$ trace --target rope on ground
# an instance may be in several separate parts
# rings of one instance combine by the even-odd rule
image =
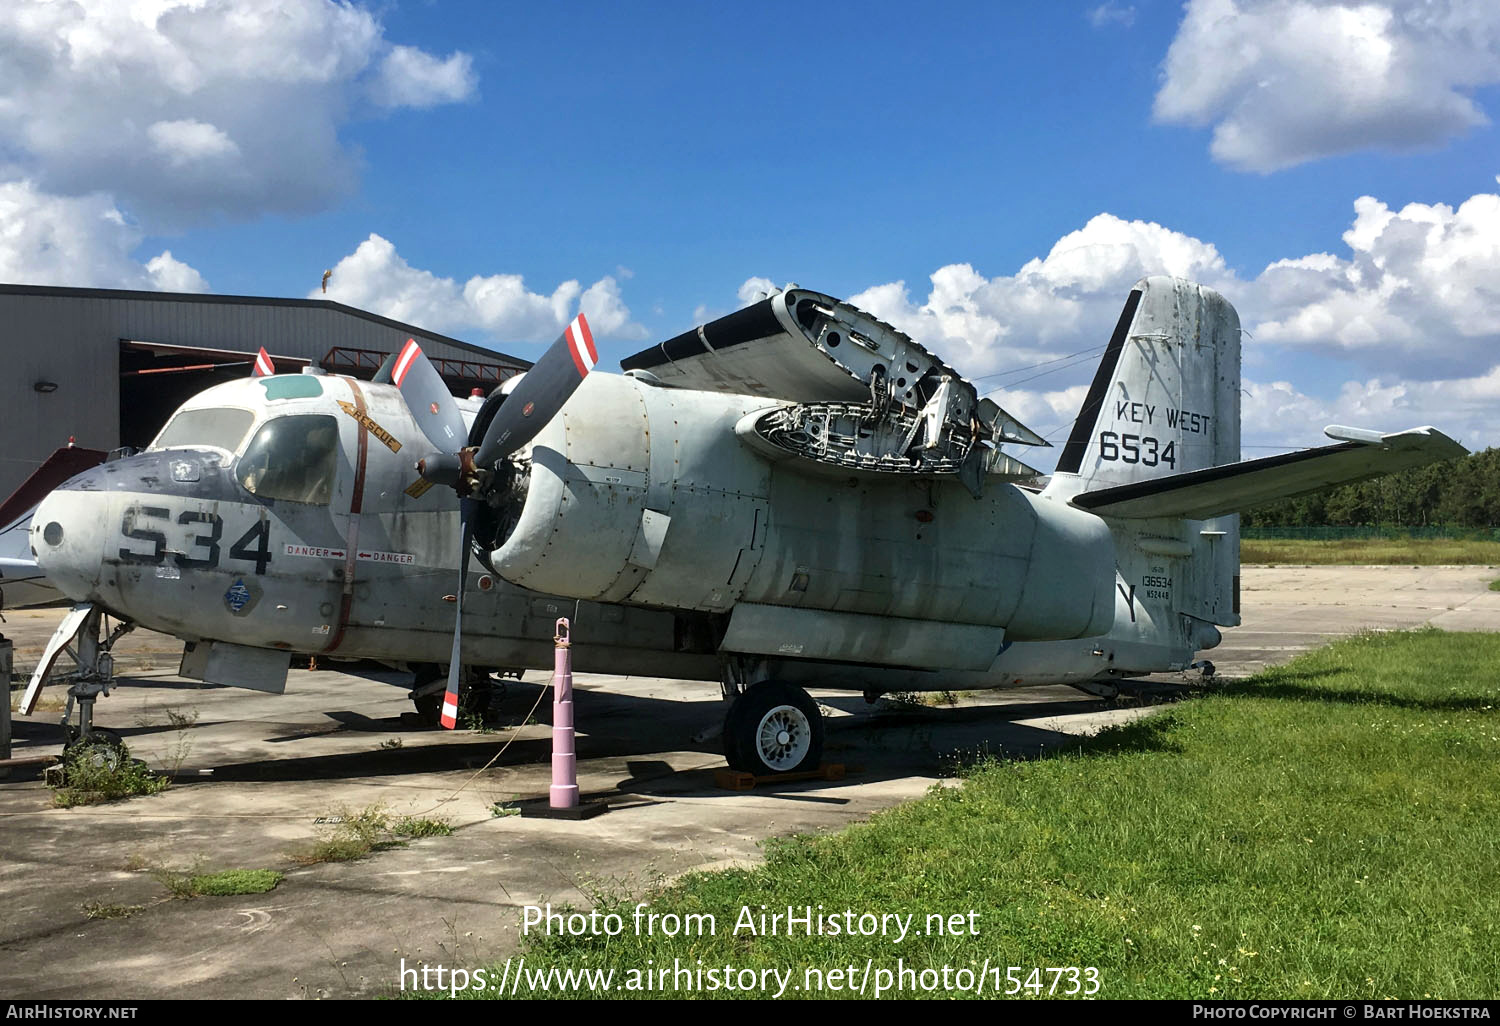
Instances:
[[[481,775],[494,765],[519,735],[513,734],[488,762],[473,774],[449,796],[423,812],[414,814],[414,818],[424,816],[439,809],[444,805],[452,801]],[[526,725],[533,717],[542,699],[552,690],[553,682],[550,678],[541,689],[533,705],[520,726]]]

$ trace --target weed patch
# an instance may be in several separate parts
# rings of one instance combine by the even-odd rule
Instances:
[[[54,789],[53,804],[61,809],[119,800],[124,798],[158,793],[166,789],[171,782],[131,759],[126,745],[108,746],[100,744],[78,746],[69,750],[64,759],[63,784]]]

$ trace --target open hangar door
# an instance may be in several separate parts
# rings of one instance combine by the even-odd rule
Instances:
[[[120,358],[120,445],[141,449],[151,442],[170,416],[183,401],[215,384],[248,376],[256,353],[130,340],[122,340]],[[296,373],[310,362],[302,358],[278,356],[273,358],[280,373]]]

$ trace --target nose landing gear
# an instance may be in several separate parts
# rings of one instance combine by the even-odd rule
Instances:
[[[64,755],[85,750],[90,760],[108,769],[117,769],[127,756],[124,742],[116,732],[93,727],[93,705],[100,696],[107,697],[114,682],[114,659],[111,651],[115,642],[135,628],[133,622],[121,621],[101,639],[101,634],[107,627],[105,614],[93,607],[80,625],[74,647],[70,650],[77,667],[67,694],[67,703],[61,720],[65,733]],[[76,707],[78,723],[71,723]]]
[[[64,729],[64,756],[86,747],[89,759],[106,768],[117,768],[127,757],[123,741],[115,732],[93,728],[93,706],[99,696],[107,696],[114,681],[114,661],[111,650],[119,639],[134,629],[134,622],[119,620],[111,630],[107,614],[96,606],[86,603],[74,607],[63,619],[47,645],[23,696],[20,708],[22,715],[29,715],[34,711],[42,689],[52,676],[58,659],[66,652],[74,660],[76,668],[68,676],[72,683],[67,692],[67,704],[60,722]],[[72,723],[77,708],[77,724]]]

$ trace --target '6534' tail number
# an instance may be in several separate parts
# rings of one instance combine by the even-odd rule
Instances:
[[[1169,440],[1164,447],[1156,437],[1117,433],[1112,431],[1100,432],[1100,458],[1104,461],[1114,461],[1151,467],[1160,465],[1176,469],[1175,440]]]

